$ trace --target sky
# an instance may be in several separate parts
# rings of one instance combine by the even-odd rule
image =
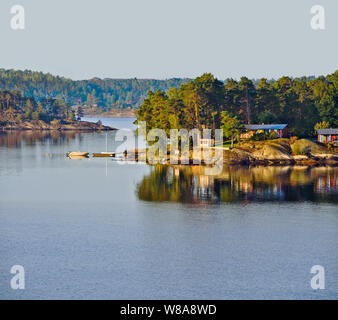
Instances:
[[[338,45],[338,0],[160,0],[0,0],[0,68],[41,71],[71,78],[75,80],[95,77],[106,78],[146,78],[165,79],[174,77],[193,78],[207,72],[211,72],[219,79],[247,77],[252,78],[278,78],[284,75],[294,76],[325,75],[333,72],[337,69]],[[310,23],[312,16],[309,9],[316,4],[322,5],[325,10],[325,30],[312,30]],[[13,5],[22,5],[25,10],[25,30],[12,30],[10,23],[12,16],[10,10]]]

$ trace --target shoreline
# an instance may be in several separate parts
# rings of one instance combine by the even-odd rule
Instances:
[[[177,161],[177,163],[172,163],[171,164],[169,154],[167,158],[163,160],[156,158],[151,161],[147,158],[144,161],[144,152],[140,153],[131,152],[129,151],[122,161],[127,161],[144,162],[151,165],[167,165],[190,166],[207,166],[214,167],[218,165],[235,166],[237,165],[242,166],[300,166],[308,167],[321,166],[338,166],[338,155],[334,155],[327,157],[316,157],[299,160],[296,156],[291,156],[291,158],[287,160],[283,159],[267,159],[247,158],[231,159],[231,157],[225,157],[224,155],[221,161],[216,161],[212,164],[207,163],[203,160],[195,159],[189,156],[189,163],[184,163],[180,160]],[[139,159],[139,155],[143,153],[142,158],[143,159]]]
[[[114,110],[102,112],[99,111],[101,110],[92,111],[88,110],[84,110],[84,116],[82,117],[91,118],[136,118],[135,110]]]
[[[282,166],[299,165],[306,166],[327,165],[334,166],[338,165],[338,153],[335,151],[331,151],[325,146],[306,139],[302,139],[295,141],[288,139],[276,139],[274,140],[245,142],[238,146],[231,149],[223,147],[211,147],[207,154],[207,159],[203,159],[204,155],[204,149],[197,150],[195,153],[190,149],[185,159],[189,165],[208,165],[208,163],[213,163],[213,165],[252,165],[275,166]],[[177,164],[185,165],[179,157],[171,154],[172,150],[168,147],[166,155],[163,157],[156,156],[149,160],[146,156],[148,149],[140,149],[128,150],[125,159],[136,160],[142,159],[151,164],[161,163],[166,164],[171,164],[171,158],[176,160]]]
[[[107,115],[107,114],[86,114],[82,117],[85,118],[127,118],[132,119],[137,117],[133,114],[134,115],[130,115],[120,114],[121,115],[111,114]]]
[[[45,122],[41,120],[33,120],[31,121],[27,121],[20,123],[13,123],[7,124],[0,126],[0,130],[4,132],[9,131],[92,131],[90,132],[99,131],[105,131],[116,130],[116,128],[111,127],[100,124],[87,121],[67,121],[61,122],[57,125],[53,125],[50,123]]]

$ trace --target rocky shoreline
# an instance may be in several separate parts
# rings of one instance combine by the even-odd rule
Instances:
[[[85,121],[63,121],[58,124],[54,124],[45,122],[41,120],[32,120],[30,121],[26,121],[19,123],[7,123],[3,125],[0,125],[0,130],[6,131],[15,130],[57,130],[61,131],[65,130],[74,131],[102,131],[115,130],[115,128],[96,123]]]
[[[211,155],[213,159],[217,158],[217,151],[220,157],[218,162],[227,165],[252,165],[257,166],[261,165],[268,166],[278,166],[301,165],[308,166],[325,165],[334,166],[338,165],[338,153],[330,150],[324,145],[306,139],[302,139],[295,141],[288,139],[277,139],[265,141],[252,141],[240,144],[233,149],[219,147],[215,148],[211,148]],[[126,160],[134,160],[145,159],[145,149],[141,150],[129,150],[126,154]],[[189,152],[189,165],[200,164],[207,164],[203,160],[203,149],[201,154],[197,153]],[[168,148],[166,161],[161,161],[156,158],[152,161],[147,160],[148,163],[164,162],[170,165],[170,151]],[[178,160],[178,165],[182,162]]]
[[[245,152],[245,151],[237,149],[226,151],[223,152],[223,163],[233,165],[231,164],[254,165],[308,165],[338,165],[338,155],[327,153],[319,154],[297,155],[293,155],[291,154],[286,157],[285,156],[277,157],[279,156],[265,158],[254,153]]]

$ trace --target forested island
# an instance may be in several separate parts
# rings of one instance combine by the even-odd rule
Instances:
[[[111,130],[112,128],[102,125],[100,122],[96,123],[81,121],[80,120],[83,115],[83,111],[81,107],[74,110],[70,105],[62,100],[49,97],[48,99],[42,98],[38,101],[33,97],[25,97],[18,91],[4,91],[0,90],[0,127],[4,130],[82,130],[87,130],[91,131],[96,130]]]
[[[233,133],[237,136],[242,124],[260,124],[283,123],[287,124],[291,134],[300,137],[311,137],[315,135],[315,125],[319,128],[338,127],[338,70],[332,74],[311,79],[306,77],[293,79],[285,76],[275,81],[269,81],[263,78],[255,85],[253,81],[243,76],[239,82],[229,78],[225,83],[218,80],[211,74],[205,74],[187,83],[182,84],[180,88],[172,88],[165,92],[159,90],[155,92],[150,91],[144,102],[136,111],[137,121],[147,121],[148,128],[161,128],[168,132],[172,128],[185,128],[189,130],[193,128],[208,128],[212,129],[223,128],[229,139]]]

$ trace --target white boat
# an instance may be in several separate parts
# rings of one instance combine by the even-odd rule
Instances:
[[[75,156],[79,157],[77,156],[83,157],[87,157],[89,154],[89,152],[83,152],[77,151],[79,152],[68,152],[67,155],[69,157],[77,157]]]

